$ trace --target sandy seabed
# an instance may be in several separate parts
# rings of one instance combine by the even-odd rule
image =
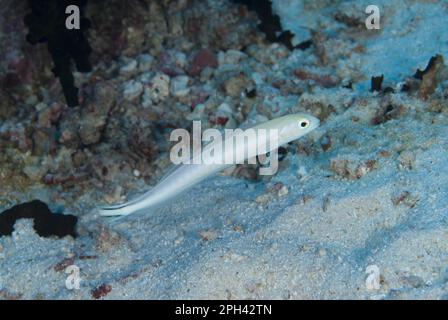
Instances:
[[[43,238],[34,231],[32,220],[18,220],[11,236],[0,237],[0,299],[432,299],[448,299],[448,72],[442,58],[448,58],[448,5],[444,2],[418,1],[376,1],[381,11],[381,30],[367,30],[364,26],[366,1],[272,1],[284,28],[295,33],[294,44],[312,39],[312,47],[290,51],[280,43],[267,43],[258,28],[256,16],[225,0],[208,0],[188,6],[181,1],[166,1],[169,23],[163,22],[161,10],[153,3],[136,18],[123,22],[126,41],[117,57],[96,63],[92,74],[76,74],[77,83],[84,88],[85,106],[71,110],[57,102],[63,99],[54,85],[44,94],[36,88],[28,88],[21,99],[0,108],[21,109],[14,113],[0,112],[0,211],[35,198],[47,202],[52,210],[78,216],[77,237]],[[170,168],[168,134],[175,127],[190,128],[191,120],[201,120],[204,128],[228,128],[245,127],[292,112],[306,112],[321,118],[321,127],[285,148],[279,171],[274,177],[259,177],[254,166],[237,166],[203,182],[162,208],[115,221],[98,216],[94,208],[100,204],[120,202],[149,189]],[[79,267],[80,289],[66,289],[66,266]],[[368,288],[366,268],[373,265],[379,269],[379,288]],[[93,49],[111,51],[93,30],[91,35]],[[385,75],[380,92],[371,92],[371,77]],[[413,77],[417,70],[426,70],[420,78]]]

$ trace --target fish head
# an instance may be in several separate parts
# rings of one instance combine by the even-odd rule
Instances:
[[[320,123],[319,119],[311,115],[303,113],[296,113],[283,117],[283,118],[280,124],[279,132],[281,144],[287,143],[296,140],[312,131],[318,127]]]

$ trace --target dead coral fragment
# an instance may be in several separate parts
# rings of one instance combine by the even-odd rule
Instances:
[[[372,124],[374,125],[378,125],[386,122],[392,119],[396,119],[405,114],[407,110],[405,106],[403,105],[385,104],[385,105],[381,107],[378,111],[376,115],[372,120]]]
[[[104,128],[106,127],[110,110],[114,104],[117,97],[115,86],[109,83],[104,82],[100,82],[91,88],[80,116],[79,131],[79,135],[82,141],[86,145],[91,145],[99,142],[102,136]]]
[[[423,71],[418,70],[415,76],[417,78],[421,78],[422,81],[419,90],[419,97],[423,99],[427,99],[435,90],[437,86],[439,79],[440,74],[444,66],[444,61],[443,56],[439,55],[435,55],[437,56],[432,57],[425,70]]]
[[[76,184],[83,180],[85,180],[90,177],[89,176],[88,172],[84,172],[80,171],[82,172],[78,172],[66,174],[60,174],[56,173],[56,174],[49,173],[45,174],[42,178],[42,182],[47,185],[65,185],[67,186]]]
[[[73,256],[71,257],[65,258],[61,261],[57,263],[57,264],[53,266],[53,270],[56,272],[61,272],[65,270],[68,267],[74,264],[75,260],[75,257]]]
[[[424,75],[430,72],[435,67],[439,67],[437,66],[444,63],[444,61],[443,56],[438,54],[438,55],[431,57],[426,68],[423,71],[419,69],[418,68],[415,74],[414,73],[414,78],[421,80],[423,79]]]
[[[319,101],[310,101],[304,100],[303,99],[302,104],[306,110],[315,116],[321,121],[325,121],[330,115],[336,112],[336,108],[331,104],[327,104],[323,102]]]
[[[338,158],[336,159],[332,159],[330,166],[331,170],[339,176],[343,178],[354,180],[359,179],[365,175],[369,172],[375,169],[377,164],[377,160],[371,160],[361,161],[357,159],[342,159]]]
[[[339,22],[346,25],[347,27],[352,28],[361,29],[365,28],[365,24],[362,18],[358,17],[355,17],[342,12],[337,12],[333,17],[335,21]]]
[[[423,71],[418,69],[416,73],[412,77],[408,78],[402,88],[402,91],[413,92],[418,92],[418,97],[424,100],[428,99],[429,97],[435,90],[442,77],[442,72],[446,69],[444,63],[444,59],[442,55],[436,55],[431,58],[427,66]]]
[[[296,69],[295,71],[294,69],[294,74],[298,79],[306,81],[312,81],[317,85],[326,88],[336,87],[340,82],[340,79],[337,78],[331,75],[323,75],[315,73],[310,72],[302,69]]]
[[[237,75],[226,80],[223,84],[223,88],[226,94],[232,97],[239,97],[244,90],[254,84],[250,81],[250,79],[243,73],[241,73]]]
[[[112,286],[108,284],[103,284],[98,287],[92,290],[91,293],[92,297],[95,299],[99,299],[105,296],[111,292],[112,290]]]
[[[199,233],[203,241],[211,241],[217,239],[219,235],[218,231],[213,229],[208,229],[210,230],[201,230]]]
[[[102,252],[106,252],[115,247],[119,245],[122,241],[122,237],[116,232],[109,229],[105,227],[101,227],[98,231],[98,236],[96,240],[96,247]]]
[[[188,73],[192,76],[198,76],[206,67],[215,68],[219,66],[218,60],[216,56],[211,49],[203,49],[195,55],[191,64],[189,68]]]
[[[414,169],[416,166],[416,156],[414,152],[407,150],[402,152],[401,152],[398,158],[399,163],[398,167],[402,170],[406,169],[409,170]]]
[[[394,206],[403,205],[407,206],[410,208],[416,207],[415,206],[419,200],[418,198],[414,196],[408,191],[405,191],[391,198],[392,202]]]

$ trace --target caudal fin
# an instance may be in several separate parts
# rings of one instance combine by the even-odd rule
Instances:
[[[101,216],[125,216],[130,214],[134,212],[131,207],[129,203],[124,204],[112,206],[107,206],[98,208],[98,211]]]

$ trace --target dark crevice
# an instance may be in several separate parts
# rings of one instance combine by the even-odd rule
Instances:
[[[88,0],[28,0],[29,5],[31,12],[26,15],[24,21],[30,32],[26,36],[28,42],[32,44],[46,43],[54,65],[52,70],[55,76],[58,77],[68,106],[73,107],[78,105],[78,89],[75,85],[71,66],[73,61],[76,67],[79,72],[90,72],[92,69],[89,59],[91,48],[88,42],[86,32],[90,25],[90,21],[83,16],[84,8]],[[68,5],[76,5],[80,10],[81,15],[80,20],[80,29],[67,29],[65,25],[66,19],[70,16],[65,12]]]
[[[300,43],[296,46],[294,47],[301,50],[305,50],[311,47],[313,44],[312,40],[307,40],[305,41],[304,41]]]
[[[256,12],[261,22],[258,27],[266,36],[266,39],[271,42],[276,42],[284,44],[290,51],[296,48],[303,50],[312,45],[311,41],[302,43],[297,46],[293,46],[291,41],[294,35],[289,31],[283,31],[282,28],[279,16],[273,13],[271,0],[231,0],[232,2],[240,4],[246,5],[249,10]]]
[[[15,222],[20,219],[34,219],[34,228],[37,234],[42,237],[50,237],[55,236],[61,238],[69,235],[76,238],[77,234],[75,230],[78,218],[76,216],[70,215],[54,214],[43,201],[35,200],[30,202],[17,205],[5,211],[0,214],[0,236],[7,236],[12,234]]]

